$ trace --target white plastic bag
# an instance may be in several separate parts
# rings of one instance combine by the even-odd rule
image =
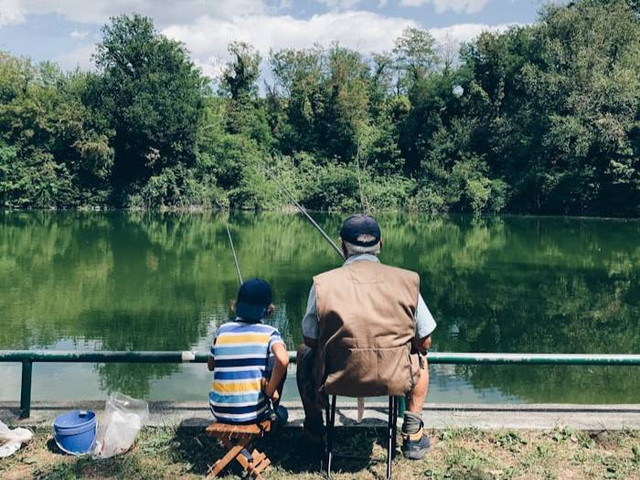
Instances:
[[[129,397],[119,393],[113,393],[107,399],[105,409],[102,420],[99,424],[96,440],[96,444],[93,455],[100,458],[109,458],[115,455],[123,453],[129,450],[133,444],[137,435],[143,426],[148,417],[149,413],[147,402]]]
[[[1,421],[0,422],[0,458],[8,457],[14,454],[21,447],[22,443],[28,442],[33,437],[33,433],[27,429],[23,428],[17,428],[11,431],[8,426]]]

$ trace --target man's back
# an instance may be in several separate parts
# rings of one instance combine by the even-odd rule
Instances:
[[[353,396],[402,395],[408,391],[416,380],[417,368],[411,358],[411,344],[415,334],[414,318],[419,296],[419,278],[416,273],[370,261],[358,261],[314,277],[319,327],[319,367],[322,371],[318,378],[324,379],[324,385],[327,392]]]

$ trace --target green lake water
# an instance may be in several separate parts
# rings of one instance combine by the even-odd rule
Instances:
[[[226,320],[238,286],[224,222],[229,218],[244,277],[265,277],[274,287],[278,309],[272,321],[279,328],[290,350],[301,341],[300,325],[313,275],[338,265],[338,258],[321,237],[301,217],[291,214],[271,214],[105,213],[0,212],[0,349],[115,350],[207,350],[215,327]],[[422,294],[438,323],[432,344],[435,351],[487,352],[640,353],[640,221],[519,217],[480,218],[378,215],[385,243],[380,260],[420,272]],[[640,403],[640,369],[631,367],[431,366],[430,402],[492,403],[503,402]],[[113,390],[151,399],[206,401],[210,378],[205,365],[34,364],[33,400],[100,399]],[[0,400],[19,399],[20,365],[0,362]],[[318,221],[336,238],[341,216],[317,213]],[[289,381],[284,395],[295,396],[295,382]]]

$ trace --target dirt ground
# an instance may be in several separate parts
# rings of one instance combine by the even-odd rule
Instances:
[[[551,431],[482,431],[474,429],[455,429],[431,432],[432,450],[423,461],[409,461],[398,454],[393,465],[395,479],[452,479],[477,480],[510,479],[640,479],[640,431],[615,431],[583,432],[565,428]],[[86,457],[73,457],[59,453],[48,428],[36,430],[34,439],[10,459],[0,460],[0,478],[9,480],[30,478],[41,479],[199,479],[205,476],[210,465],[223,454],[222,447],[204,434],[203,428],[146,428],[130,452],[109,460],[96,460]],[[334,479],[380,479],[385,477],[384,434],[382,430],[356,428],[339,430],[335,445]],[[324,479],[319,469],[319,455],[306,442],[300,429],[287,429],[278,436],[263,440],[262,448],[274,463],[264,474],[269,479]],[[223,478],[241,478],[240,470],[234,467],[224,473]]]

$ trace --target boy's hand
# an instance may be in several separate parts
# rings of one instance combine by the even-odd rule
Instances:
[[[274,404],[276,404],[278,403],[280,398],[278,390],[277,389],[272,393],[274,394],[270,395],[267,392],[266,394],[271,400]]]
[[[273,387],[273,390],[270,394],[270,390],[269,385],[272,382],[265,380],[267,379],[262,379],[262,390],[265,395],[273,401],[271,402],[277,402],[279,399],[279,393],[277,389],[277,386]]]

